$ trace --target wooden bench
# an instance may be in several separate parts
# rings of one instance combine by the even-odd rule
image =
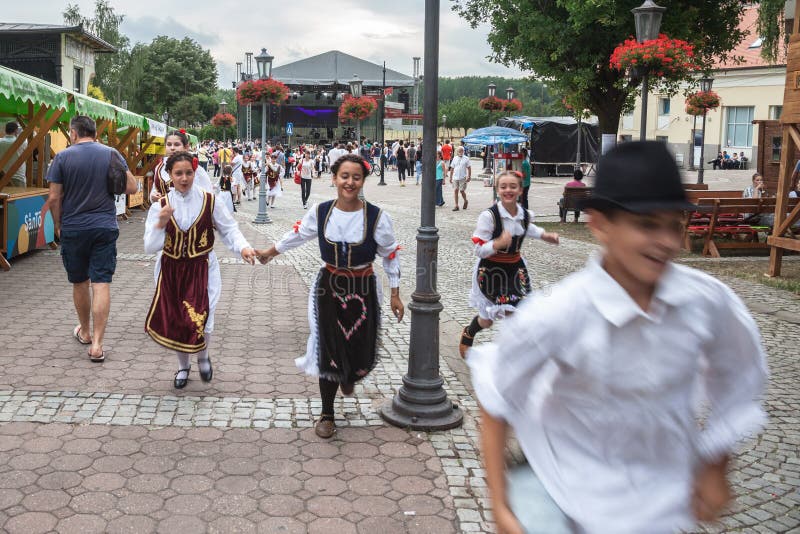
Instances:
[[[693,225],[689,221],[688,234],[701,235],[704,239],[703,256],[720,257],[719,249],[754,249],[769,248],[768,243],[759,241],[759,232],[767,233],[771,232],[771,227],[748,224],[744,218],[745,214],[753,215],[758,214],[774,214],[777,198],[700,198],[697,203],[700,213],[708,213],[708,225]],[[793,198],[788,201],[787,212],[793,209],[798,203],[798,199]],[[730,242],[717,242],[719,237],[728,237],[734,240]],[[748,240],[741,241],[742,237]]]
[[[686,191],[695,190],[708,190],[708,184],[698,184],[684,183],[683,186]]]
[[[566,222],[567,213],[574,210],[575,214],[574,222],[578,222],[580,210],[579,208],[581,201],[592,196],[593,187],[565,187],[563,193],[563,197],[559,200],[558,205],[560,218],[562,223]]]

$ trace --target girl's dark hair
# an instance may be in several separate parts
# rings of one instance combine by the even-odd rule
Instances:
[[[177,162],[184,161],[188,162],[194,168],[193,160],[193,156],[188,152],[183,151],[175,153],[168,158],[165,168],[168,174],[170,174],[174,166]]]
[[[223,166],[222,171],[222,175],[226,177],[228,177],[232,176],[232,174],[233,170],[231,165],[227,164]]]
[[[174,130],[166,136],[167,138],[172,137],[178,137],[184,147],[189,147],[189,139],[186,133],[182,132],[178,130]]]
[[[361,156],[354,154],[345,154],[336,160],[331,167],[331,171],[334,175],[338,174],[338,171],[343,163],[348,162],[355,163],[360,165],[365,179],[369,175],[369,170],[365,161]]]

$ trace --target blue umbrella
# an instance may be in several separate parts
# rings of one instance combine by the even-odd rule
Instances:
[[[465,144],[478,145],[515,144],[527,142],[529,137],[523,133],[511,128],[494,126],[493,126],[478,129],[461,139]]]

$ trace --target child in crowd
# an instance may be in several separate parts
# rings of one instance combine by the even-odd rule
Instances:
[[[174,187],[149,209],[143,243],[147,254],[158,253],[155,265],[156,291],[146,319],[145,330],[155,342],[177,352],[179,367],[174,378],[174,387],[182,390],[188,383],[191,354],[197,354],[199,371],[203,383],[211,381],[213,373],[208,347],[214,324],[214,314],[221,290],[221,283],[219,263],[213,250],[216,230],[228,248],[240,255],[246,261],[253,264],[256,254],[240,231],[230,212],[221,204],[216,204],[214,195],[206,191],[194,182],[198,161],[185,151],[170,156],[165,166]]]
[[[473,344],[474,337],[480,330],[491,327],[494,321],[514,311],[531,290],[527,263],[521,255],[521,250],[524,239],[530,237],[554,244],[560,243],[558,233],[548,232],[532,223],[533,214],[518,203],[523,190],[523,179],[520,173],[513,171],[505,171],[498,176],[495,185],[498,202],[480,213],[472,239],[478,259],[474,267],[469,302],[478,312],[470,324],[463,330],[459,346],[460,355],[464,357],[468,348]]]
[[[503,326],[495,341],[470,350],[468,356],[475,391],[482,410],[482,447],[494,515],[499,533],[668,533],[693,530],[697,521],[714,520],[730,500],[726,471],[737,441],[763,424],[765,416],[758,399],[764,392],[768,371],[755,322],[740,299],[725,285],[703,272],[671,263],[681,245],[683,210],[690,209],[673,156],[661,142],[625,142],[600,160],[593,197],[586,201],[592,232],[604,249],[582,270],[526,300]],[[503,450],[509,425],[513,428],[530,465],[514,468],[506,482]],[[701,427],[696,419],[701,408],[705,418]]]

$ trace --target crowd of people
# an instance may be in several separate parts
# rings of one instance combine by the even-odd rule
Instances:
[[[504,170],[494,182],[496,203],[478,212],[472,239],[476,259],[468,302],[478,313],[460,335],[460,351],[466,356],[481,412],[482,455],[498,533],[541,532],[669,532],[692,529],[697,520],[715,519],[731,499],[726,470],[737,441],[765,422],[760,400],[768,373],[756,323],[731,289],[700,271],[671,263],[680,250],[684,211],[690,208],[674,158],[660,142],[629,142],[604,155],[594,182],[594,194],[585,201],[593,234],[602,247],[583,268],[543,291],[531,290],[537,266],[522,256],[522,243],[528,236],[557,246],[560,237],[537,226],[522,202],[526,184],[524,173]],[[193,354],[203,383],[214,379],[211,352],[214,318],[222,287],[220,267],[214,251],[215,236],[247,263],[266,262],[316,240],[321,264],[308,293],[309,338],[296,367],[318,380],[322,409],[314,428],[320,439],[336,435],[335,397],[354,394],[354,385],[376,369],[384,297],[372,266],[379,256],[389,281],[391,317],[402,322],[405,309],[400,294],[400,246],[388,211],[362,199],[361,192],[375,162],[375,145],[285,148],[245,143],[204,143],[192,154],[185,133],[177,130],[166,137],[166,156],[155,172],[143,239],[145,253],[156,254],[153,298],[143,321],[146,334],[178,358],[173,387],[183,389],[190,379]],[[96,142],[95,121],[78,115],[70,123],[71,146],[57,154],[47,174],[51,192],[48,202],[61,242],[61,252],[79,321],[72,334],[93,361],[104,361],[103,340],[116,264],[117,219],[108,186],[110,166],[125,168],[127,191],[136,191],[136,180],[115,151]],[[250,199],[255,176],[266,176],[270,190],[288,176],[309,182],[327,166],[331,173],[332,199],[307,207],[310,183],[300,193],[306,214],[276,242],[256,249],[243,235],[223,193],[231,194],[232,207]],[[436,151],[437,181],[452,180],[457,211],[467,209],[466,187],[472,172],[462,148],[443,143]],[[405,184],[412,148],[398,142],[396,149],[378,145],[378,163],[394,155],[401,187]],[[508,471],[503,458],[508,428],[513,428],[529,463]],[[477,332],[501,322],[496,339],[472,348]],[[705,400],[705,425],[696,424],[699,397]],[[413,159],[426,149],[417,141]]]

